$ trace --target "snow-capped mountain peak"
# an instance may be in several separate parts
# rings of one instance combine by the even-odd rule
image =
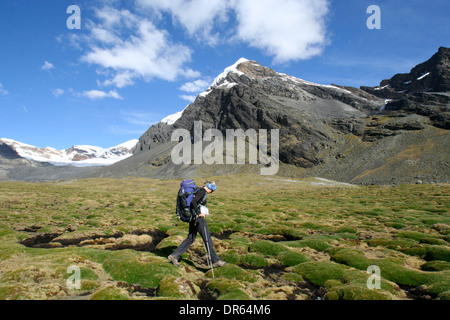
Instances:
[[[215,78],[211,86],[204,92],[199,95],[200,96],[204,97],[208,95],[214,88],[217,88],[221,86],[225,86],[229,88],[233,87],[233,86],[238,84],[236,83],[227,81],[227,76],[231,73],[236,73],[237,75],[241,75],[245,74],[243,72],[238,70],[239,65],[246,62],[247,62],[251,61],[245,58],[240,58],[236,63],[228,67],[220,74]]]
[[[78,167],[99,166],[107,166],[130,157],[138,141],[137,139],[131,140],[114,147],[107,148],[85,145],[76,145],[70,148],[62,150],[58,150],[50,147],[40,148],[10,139],[3,138],[0,139],[0,143],[4,143],[12,148],[23,158],[39,162],[46,162],[56,166],[66,166],[70,165]]]
[[[211,84],[211,88],[216,87],[228,76],[228,74],[232,72],[237,74],[240,75],[244,74],[244,73],[238,70],[238,66],[243,63],[248,62],[249,60],[245,58],[240,58],[236,63],[226,68],[223,73],[216,77],[212,85]]]
[[[226,80],[229,73],[235,73],[239,75],[244,74],[244,73],[238,70],[238,66],[243,63],[251,61],[245,58],[240,58],[236,63],[226,68],[221,74],[216,77],[210,87],[204,92],[198,96],[205,96],[211,92],[215,88],[222,86],[232,87],[238,83],[231,83]],[[174,114],[168,116],[161,120],[161,122],[170,125],[174,124],[182,115],[184,111],[189,105],[184,109]]]
[[[177,121],[182,115],[184,111],[189,105],[184,108],[183,110],[176,113],[168,116],[161,120],[161,122],[167,124],[167,125],[171,125]]]

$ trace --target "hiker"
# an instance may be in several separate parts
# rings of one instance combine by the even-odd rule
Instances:
[[[180,267],[179,259],[183,253],[187,251],[189,247],[193,244],[197,236],[197,232],[200,233],[205,245],[208,249],[213,267],[223,267],[227,262],[222,261],[216,253],[213,246],[209,229],[206,220],[206,215],[209,214],[207,209],[205,213],[200,212],[200,206],[206,206],[206,201],[207,195],[213,193],[217,188],[216,184],[211,181],[206,181],[203,187],[199,188],[191,202],[190,209],[195,218],[189,222],[189,232],[188,236],[181,244],[168,258],[175,266]]]

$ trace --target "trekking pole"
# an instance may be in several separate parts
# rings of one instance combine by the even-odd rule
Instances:
[[[213,264],[211,258],[209,247],[208,239],[206,231],[206,226],[204,225],[205,244],[205,248],[207,255],[207,260],[208,266],[210,266],[212,272],[213,278],[214,279],[215,279],[213,267]]]

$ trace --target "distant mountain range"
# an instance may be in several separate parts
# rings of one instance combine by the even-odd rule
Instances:
[[[130,157],[136,146],[139,140],[131,140],[117,146],[109,148],[104,148],[86,145],[77,145],[67,149],[59,150],[50,147],[44,148],[40,148],[10,139],[2,138],[0,141],[0,145],[5,145],[10,147],[8,154],[13,155],[17,158],[21,157],[29,160],[44,163],[48,163],[55,166],[71,166],[80,167],[103,166],[107,166]]]
[[[140,137],[132,156],[109,166],[76,173],[76,178],[135,176],[157,178],[172,178],[201,177],[228,174],[251,173],[259,174],[262,164],[254,165],[209,164],[173,164],[171,153],[178,142],[171,140],[173,132],[178,129],[186,129],[194,136],[195,122],[202,121],[202,132],[212,128],[219,131],[225,136],[228,129],[279,130],[279,159],[281,163],[278,174],[287,177],[305,177],[312,176],[358,184],[382,184],[450,181],[450,138],[449,134],[450,124],[450,49],[442,47],[431,59],[415,67],[408,73],[396,75],[390,79],[382,81],[379,86],[357,88],[313,83],[292,76],[277,72],[254,61],[241,59],[218,76],[207,90],[199,95],[194,102],[181,111],[152,126]],[[271,153],[271,145],[267,151]]]

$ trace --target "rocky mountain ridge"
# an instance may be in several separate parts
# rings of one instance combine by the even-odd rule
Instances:
[[[180,141],[172,141],[172,133],[178,129],[185,129],[194,137],[195,123],[202,122],[202,133],[213,128],[225,136],[228,129],[279,130],[279,176],[303,178],[312,176],[357,184],[387,184],[425,182],[450,182],[449,149],[449,98],[448,77],[450,49],[442,47],[430,60],[415,67],[407,74],[397,75],[373,88],[365,87],[357,88],[313,83],[278,72],[247,59],[240,59],[216,78],[211,86],[182,111],[152,126],[141,136],[132,156],[110,166],[82,172],[77,178],[102,177],[123,177],[134,176],[164,179],[170,178],[203,177],[228,174],[252,173],[259,174],[262,164],[255,165],[203,164],[187,164],[175,165],[170,155]],[[267,150],[270,156],[271,145]]]
[[[436,54],[432,56],[429,60],[416,66],[408,73],[396,75],[390,79],[382,81],[378,87],[371,88],[367,87],[360,88],[378,97],[387,99],[386,112],[393,112],[398,111],[409,114],[417,114],[422,115],[430,119],[432,125],[445,129],[450,129],[450,118],[449,107],[450,101],[450,48],[441,47]]]
[[[194,121],[202,121],[204,130],[215,128],[225,134],[226,129],[269,129],[278,128],[280,132],[280,160],[282,164],[279,174],[292,177],[317,176],[347,182],[367,184],[413,183],[419,180],[427,182],[445,182],[450,180],[448,158],[449,143],[448,128],[449,111],[448,66],[449,49],[441,48],[430,60],[417,66],[409,74],[395,75],[392,79],[382,81],[380,86],[373,88],[363,87],[359,88],[316,84],[274,71],[253,61],[242,59],[219,75],[209,89],[203,93],[170,124],[162,122],[153,126],[140,138],[132,158],[102,172],[107,176],[119,176],[124,173],[155,177],[177,177],[214,174],[257,172],[254,168],[247,166],[174,166],[170,158],[170,151],[174,144],[171,140],[172,131],[181,128],[189,130],[193,136]]]
[[[382,80],[379,86],[373,88],[367,87],[361,87],[362,89],[382,98],[391,99],[404,98],[403,94],[430,92],[450,92],[450,74],[449,70],[450,62],[450,48],[440,47],[437,53],[432,56],[429,60],[414,67],[409,73],[397,74],[390,79]]]
[[[334,135],[326,124],[331,119],[355,119],[362,118],[380,109],[384,104],[384,100],[369,94],[362,90],[353,88],[350,90],[345,87],[321,85],[276,72],[253,61],[241,59],[235,65],[225,69],[225,72],[218,76],[211,87],[205,92],[199,95],[193,104],[186,108],[181,117],[171,125],[160,123],[151,127],[139,140],[135,153],[150,150],[156,145],[170,142],[172,130],[181,128],[193,131],[194,121],[202,121],[204,128],[216,128],[225,134],[226,130],[231,128],[252,129],[280,129],[281,143],[280,161],[305,167],[313,167],[322,161],[317,154],[321,148],[330,148],[330,136]]]

